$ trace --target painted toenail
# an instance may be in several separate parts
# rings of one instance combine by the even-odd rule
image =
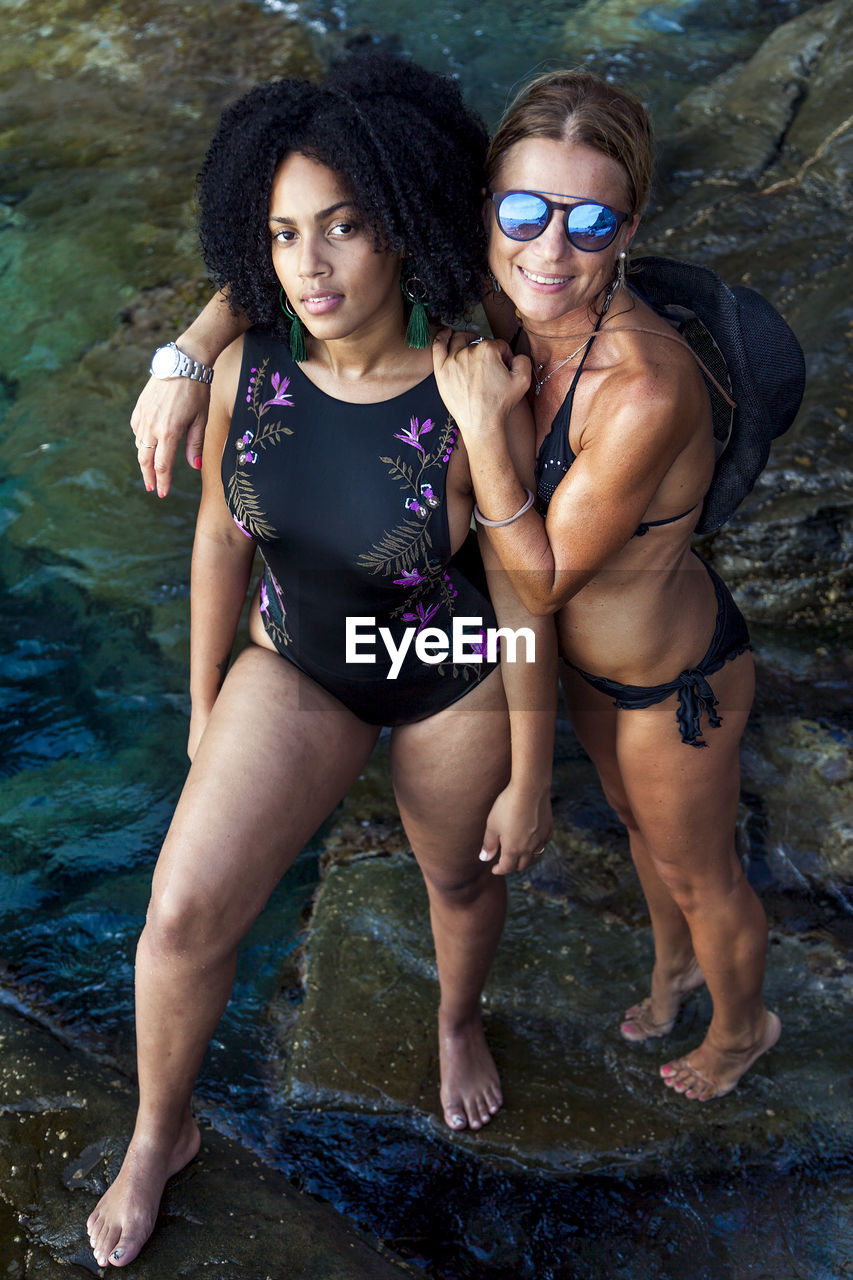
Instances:
[[[110,1256],[117,1261],[120,1260],[124,1253],[124,1249],[120,1248],[116,1248]]]
[[[463,1116],[459,1115],[454,1115],[451,1120],[451,1124],[455,1127],[459,1128],[465,1126],[465,1120]]]

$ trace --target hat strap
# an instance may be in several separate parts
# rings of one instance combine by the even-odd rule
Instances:
[[[640,326],[620,326],[607,329],[608,334],[625,331],[636,331],[668,339],[674,341],[685,348],[692,356],[702,371],[723,397],[727,404],[733,409],[737,407],[736,403],[720,384],[686,340],[676,333],[668,333]]]

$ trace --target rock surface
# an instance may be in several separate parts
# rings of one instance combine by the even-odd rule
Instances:
[[[86,1240],[85,1219],[118,1169],[133,1122],[136,1096],[125,1080],[6,1009],[0,1011],[0,1200],[18,1221],[17,1233],[1,1231],[0,1264],[8,1280],[56,1280],[57,1272],[100,1275]],[[290,1184],[236,1142],[205,1129],[201,1155],[168,1185],[155,1237],[131,1269],[138,1280],[195,1280],[202,1275],[228,1280],[361,1280],[399,1280],[417,1274],[388,1254],[327,1207],[295,1192]]]
[[[424,1122],[431,1116],[447,1145],[500,1164],[564,1174],[597,1174],[617,1163],[649,1176],[667,1165],[676,1147],[695,1171],[777,1160],[780,1142],[805,1147],[820,1129],[844,1153],[853,1138],[853,1105],[839,1106],[838,1085],[848,1069],[853,1039],[846,1032],[853,1010],[853,981],[842,970],[834,982],[808,964],[813,948],[796,939],[774,936],[767,985],[768,1004],[779,1012],[787,1031],[779,1046],[756,1067],[738,1093],[714,1107],[695,1106],[665,1089],[657,1075],[658,1064],[688,1051],[702,1036],[709,1012],[708,997],[699,997],[675,1034],[650,1048],[629,1045],[617,1034],[621,1011],[646,992],[650,964],[648,935],[615,918],[538,892],[532,885],[513,883],[508,923],[485,997],[487,1027],[506,1090],[506,1109],[480,1135],[450,1134],[436,1116],[437,1064],[434,1023],[437,989],[422,880],[411,856],[369,857],[329,871],[319,892],[305,947],[305,998],[283,1057],[282,1097],[292,1105],[391,1113],[403,1109]]]
[[[749,621],[788,625],[797,619],[849,630],[853,486],[850,433],[852,300],[844,281],[849,271],[849,222],[853,201],[849,176],[853,150],[853,95],[846,72],[853,59],[853,30],[845,0],[813,8],[775,31],[748,62],[734,67],[684,99],[677,112],[678,128],[662,135],[657,213],[643,230],[641,250],[694,260],[714,268],[726,281],[754,286],[779,308],[802,343],[808,367],[804,402],[793,428],[774,444],[770,462],[751,495],[728,524],[706,541],[705,549],[734,588]]]
[[[322,1115],[331,1135],[309,1173],[318,1188],[331,1182],[350,1213],[382,1223],[382,1235],[413,1240],[442,1226],[451,1262],[490,1277],[682,1276],[706,1280],[750,1274],[748,1258],[774,1276],[835,1275],[845,1255],[851,1186],[843,1175],[815,1206],[809,1188],[821,1169],[845,1169],[853,1135],[853,1100],[847,1083],[853,1043],[853,974],[843,909],[832,911],[831,889],[838,877],[831,836],[808,857],[805,824],[787,844],[803,870],[787,879],[777,861],[751,858],[751,869],[762,872],[771,933],[765,998],[783,1021],[783,1037],[731,1096],[703,1107],[665,1090],[658,1066],[700,1042],[711,1011],[707,992],[690,997],[671,1037],[644,1045],[628,1045],[617,1032],[623,1010],[646,992],[652,944],[625,842],[603,805],[589,765],[564,732],[555,787],[557,827],[548,852],[531,875],[512,881],[508,923],[483,1001],[486,1030],[501,1073],[506,1107],[480,1134],[448,1132],[439,1114],[435,1015],[438,995],[422,879],[394,823],[381,746],[338,817],[302,949],[302,1000],[294,1009],[291,995],[271,1069],[282,1130]],[[829,742],[811,724],[794,722],[778,738],[777,770],[749,779],[781,822],[786,761],[801,769],[845,787],[846,771]],[[723,1270],[718,1252],[734,1196],[755,1207],[731,1241],[731,1271]],[[696,1218],[698,1237],[658,1213],[646,1217],[646,1204],[677,1204]],[[371,839],[364,815],[379,819],[380,836]],[[624,1234],[617,1250],[609,1233],[621,1219]],[[757,843],[743,831],[746,852]]]

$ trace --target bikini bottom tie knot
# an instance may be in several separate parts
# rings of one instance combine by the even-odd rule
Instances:
[[[714,709],[717,705],[717,700],[704,674],[699,669],[686,669],[677,679],[678,695],[678,708],[676,714],[682,740],[686,743],[695,747],[705,747],[709,744],[702,740],[700,724],[703,711],[707,711],[709,723],[712,727],[718,727],[723,722]]]

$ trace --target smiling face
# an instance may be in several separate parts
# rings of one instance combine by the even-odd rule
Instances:
[[[556,209],[543,233],[531,241],[516,241],[506,236],[498,226],[493,203],[487,202],[490,241],[489,256],[491,271],[526,321],[553,323],[567,316],[579,321],[595,304],[614,277],[618,255],[630,243],[640,218],[633,216],[621,226],[614,240],[604,249],[593,253],[575,249],[566,238],[564,215]],[[498,191],[517,190],[559,194],[552,198],[570,203],[580,200],[594,200],[618,210],[630,209],[627,176],[619,162],[585,145],[542,137],[530,137],[515,144],[507,151],[492,186]]]
[[[313,336],[326,341],[365,335],[384,325],[397,326],[402,334],[404,309],[400,287],[400,254],[376,250],[373,230],[364,221],[338,175],[328,167],[296,151],[287,156],[276,171],[270,195],[269,212],[273,267],[291,306]]]

